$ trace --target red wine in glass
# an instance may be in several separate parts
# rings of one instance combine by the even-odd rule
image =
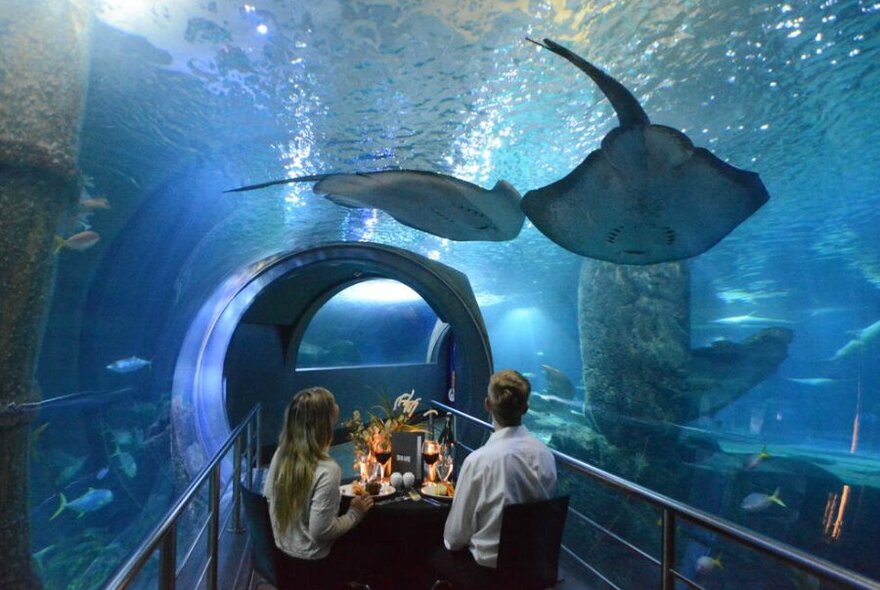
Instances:
[[[377,461],[384,466],[391,457],[392,453],[389,449],[388,451],[375,451],[374,454]]]
[[[434,482],[436,479],[434,464],[438,461],[440,452],[440,445],[435,441],[427,440],[422,443],[422,457],[425,463],[428,467],[428,473],[425,479],[429,482]]]

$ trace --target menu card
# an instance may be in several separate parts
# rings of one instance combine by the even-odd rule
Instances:
[[[392,472],[398,472],[402,473],[413,472],[416,481],[420,481],[423,477],[423,463],[421,455],[421,447],[427,433],[418,429],[417,431],[405,431],[392,433]]]

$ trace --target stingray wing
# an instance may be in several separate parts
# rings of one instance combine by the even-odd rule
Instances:
[[[491,191],[450,176],[429,172],[406,170],[394,170],[355,174],[328,174],[314,186],[314,191],[343,206],[355,208],[372,208],[381,209],[403,224],[441,237],[459,241],[504,241],[512,239],[518,235],[524,222],[524,215],[519,205],[520,195],[508,182],[499,181]]]
[[[657,125],[617,127],[603,140],[601,149],[593,152],[568,176],[548,186],[528,192],[522,200],[522,208],[534,225],[558,245],[583,256],[623,264],[651,264],[691,258],[708,250],[768,200],[769,196],[757,174],[736,168],[722,161],[706,150],[694,147],[687,137],[674,129]]]
[[[223,192],[243,192],[277,185],[302,182],[316,182],[313,190],[337,204],[353,208],[381,209],[403,224],[440,237],[460,241],[505,241],[515,238],[521,230],[525,217],[519,204],[520,195],[512,185],[501,179],[490,191],[451,176],[432,172],[412,170],[388,170],[362,173],[313,175],[275,180],[228,190]]]

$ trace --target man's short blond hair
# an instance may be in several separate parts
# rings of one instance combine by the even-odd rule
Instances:
[[[518,425],[528,408],[528,400],[531,390],[530,382],[520,373],[511,369],[495,372],[490,378],[488,389],[489,398],[492,405],[492,412],[497,421],[505,425]]]

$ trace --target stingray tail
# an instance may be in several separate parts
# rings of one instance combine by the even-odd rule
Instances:
[[[328,176],[327,174],[320,174],[318,175],[310,175],[292,178],[287,178],[274,180],[223,191],[223,193],[230,193],[252,191],[272,186],[302,182],[317,182],[322,180]]]
[[[650,120],[635,97],[619,82],[602,70],[566,48],[547,38],[543,39],[543,43],[539,42],[527,37],[526,39],[566,59],[585,73],[594,81],[611,103],[617,115],[621,127],[633,125],[650,125]]]

